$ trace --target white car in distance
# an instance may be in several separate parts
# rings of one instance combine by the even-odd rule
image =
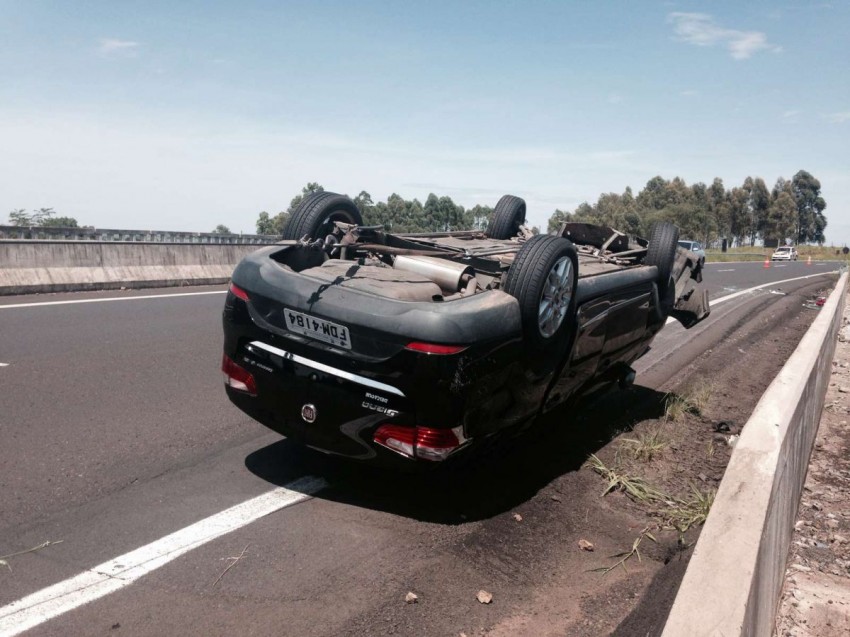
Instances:
[[[771,261],[785,260],[789,261],[798,259],[798,251],[792,246],[779,246],[771,257]]]

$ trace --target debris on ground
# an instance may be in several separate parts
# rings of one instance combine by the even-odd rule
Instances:
[[[480,603],[485,604],[489,604],[492,602],[493,596],[490,592],[484,590],[480,590],[477,595],[477,599]]]
[[[593,552],[594,550],[594,545],[590,542],[584,539],[580,539],[578,542],[578,546],[584,551]]]
[[[415,593],[411,592],[408,592],[405,597],[405,602],[408,604],[414,604],[418,602],[418,597]]]
[[[214,587],[219,584],[222,579],[227,573],[233,567],[244,557],[248,547],[251,545],[249,544],[243,548],[241,552],[238,556],[234,556],[223,558],[231,562],[222,572],[215,581],[212,586]]]
[[[6,566],[10,571],[12,570],[8,560],[10,558],[36,552],[52,545],[58,544],[63,542],[63,540],[51,541],[48,540],[37,546],[24,550],[5,555],[0,556],[0,566]]]
[[[512,516],[517,522],[521,522],[523,518],[522,517],[520,514],[516,513]]]

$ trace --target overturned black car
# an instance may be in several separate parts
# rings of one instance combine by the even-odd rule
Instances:
[[[671,315],[690,328],[709,313],[699,257],[677,246],[678,228],[665,222],[655,225],[649,241],[624,235],[608,227],[566,222],[556,235],[533,235],[525,226],[526,202],[508,194],[499,201],[487,230],[401,235],[364,225],[355,204],[345,196],[324,192],[306,197],[291,217],[281,242],[250,254],[236,267],[225,303],[223,369],[227,394],[234,404],[264,425],[312,448],[345,457],[376,462],[431,463],[463,454],[506,428],[527,424],[540,414],[606,383],[629,384],[635,377],[629,365],[648,350],[650,342]]]

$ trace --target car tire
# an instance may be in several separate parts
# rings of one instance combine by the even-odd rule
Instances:
[[[576,248],[568,239],[548,235],[535,235],[523,244],[502,283],[502,290],[515,297],[519,303],[524,339],[529,352],[539,357],[539,353],[557,350],[559,345],[570,339],[575,321],[575,315],[578,269]]]
[[[501,240],[509,239],[518,233],[520,225],[524,223],[526,218],[526,202],[521,198],[510,195],[504,195],[497,203],[495,207],[486,231],[486,234],[489,238]]]
[[[312,239],[318,239],[323,238],[334,230],[334,222],[339,221],[359,225],[363,223],[361,213],[349,197],[331,192],[318,192],[305,196],[292,214],[282,233],[282,240],[298,240],[305,236]]]
[[[679,231],[678,227],[668,222],[659,222],[654,225],[651,231],[647,255],[644,260],[644,265],[655,265],[658,270],[658,280],[660,284],[666,285],[671,275],[678,245]]]

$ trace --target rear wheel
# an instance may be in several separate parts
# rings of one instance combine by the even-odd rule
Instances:
[[[323,238],[334,230],[334,222],[339,221],[347,223],[361,225],[363,221],[360,212],[352,200],[346,196],[330,192],[320,192],[308,195],[303,199],[292,214],[282,233],[282,238],[296,240],[306,237],[313,239]]]
[[[553,345],[560,344],[568,340],[574,324],[575,304],[575,295],[577,284],[577,253],[574,245],[568,239],[547,235],[535,235],[522,246],[504,279],[502,289],[516,298],[519,303],[524,336],[527,345],[536,352],[553,351]]]
[[[666,285],[671,276],[678,244],[679,230],[674,224],[667,222],[659,222],[652,227],[647,254],[644,260],[645,265],[655,265],[658,270],[658,280],[660,285]]]
[[[526,214],[526,202],[521,198],[510,195],[504,195],[497,203],[495,207],[489,224],[486,233],[489,238],[501,240],[508,239],[514,236],[518,233],[520,225],[525,222]]]

